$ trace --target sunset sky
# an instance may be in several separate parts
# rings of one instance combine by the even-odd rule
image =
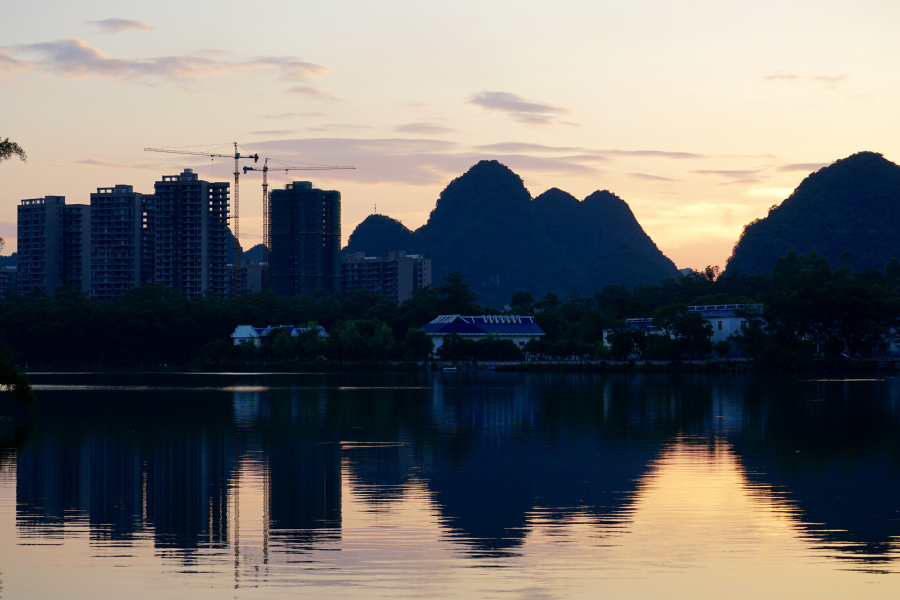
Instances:
[[[374,208],[414,228],[424,223],[442,188],[481,159],[498,159],[521,175],[533,196],[555,186],[582,198],[598,189],[609,189],[627,201],[648,234],[679,268],[723,264],[743,226],[780,201],[812,170],[860,150],[879,151],[892,161],[900,160],[900,74],[898,70],[900,3],[881,1],[574,1],[412,2],[403,0],[251,3],[159,0],[153,3],[32,1],[5,4],[0,41],[1,137],[17,141],[29,153],[27,165],[13,159],[0,166],[0,236],[7,240],[4,255],[16,249],[16,206],[21,199],[64,194],[68,203],[86,203],[95,188],[127,183],[148,194],[159,177],[193,166],[205,179],[230,180],[234,161],[145,153],[143,147],[209,147],[236,141],[249,151],[290,161],[355,166],[356,170],[290,175],[342,193],[344,240]],[[245,249],[261,240],[261,177],[249,174],[241,183],[241,239]],[[274,172],[271,183],[283,186],[285,173]]]

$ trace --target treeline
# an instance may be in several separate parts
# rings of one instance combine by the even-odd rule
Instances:
[[[431,354],[431,341],[418,328],[441,314],[500,314],[504,311],[478,306],[478,298],[458,273],[450,273],[442,285],[421,289],[401,306],[365,290],[336,299],[326,295],[283,297],[267,292],[230,299],[210,295],[191,300],[157,285],[137,288],[111,302],[94,302],[76,291],[60,288],[53,297],[37,293],[0,299],[0,351],[21,365],[130,367],[143,365],[202,366],[209,368],[238,367],[250,363],[316,360],[356,361],[423,360]],[[840,267],[832,270],[821,256],[789,254],[778,261],[769,275],[748,275],[731,271],[721,274],[716,267],[632,289],[610,284],[589,297],[573,296],[564,300],[549,292],[541,300],[519,291],[510,300],[508,314],[533,315],[547,336],[526,346],[525,351],[539,358],[642,356],[648,358],[702,357],[711,353],[709,324],[685,308],[690,305],[762,303],[764,314],[745,314],[748,325],[744,335],[731,341],[767,368],[802,368],[818,357],[869,356],[879,353],[900,321],[900,261],[892,260],[883,271],[852,271],[850,256],[845,254]],[[237,325],[323,325],[330,335],[326,341],[310,334],[296,338],[274,331],[269,345],[260,349],[232,346],[230,335]],[[450,336],[441,358],[455,360],[513,360],[523,357],[519,348],[492,337],[478,342]],[[624,327],[625,318],[653,317],[654,324],[669,335],[651,335]],[[612,329],[608,345],[602,344],[604,329]],[[714,350],[725,355],[729,348],[720,346]]]

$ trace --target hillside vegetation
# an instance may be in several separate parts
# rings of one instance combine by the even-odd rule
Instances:
[[[362,222],[351,235],[344,252],[364,252],[368,255],[384,255],[391,250],[405,250],[409,253],[423,253],[432,260],[434,282],[451,272],[460,271],[487,305],[502,307],[516,290],[524,290],[539,297],[550,291],[561,294],[591,294],[608,284],[621,284],[631,287],[641,283],[652,284],[677,274],[675,266],[656,246],[643,230],[624,201],[608,191],[597,191],[581,201],[555,187],[533,199],[519,176],[498,161],[481,161],[447,186],[441,194],[426,224],[414,231],[388,216],[372,215]]]
[[[767,217],[754,221],[746,226],[727,263],[727,271],[738,270],[747,273],[768,273],[778,259],[792,251],[803,254],[814,252],[826,259],[832,268],[840,266],[842,253],[849,252],[852,256],[852,268],[857,269],[882,269],[900,251],[900,167],[874,152],[861,152],[840,160],[808,176],[785,201],[770,209]]]

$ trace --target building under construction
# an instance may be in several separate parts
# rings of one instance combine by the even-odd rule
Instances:
[[[294,182],[286,185],[284,190],[273,190],[269,197],[270,251],[268,273],[269,288],[279,295],[292,296],[323,291],[335,296],[340,293],[341,275],[340,244],[341,240],[340,219],[340,192],[315,189],[311,182]]]
[[[177,291],[189,297],[197,297],[208,289],[223,295],[229,295],[231,278],[227,270],[233,244],[228,228],[229,206],[229,182],[204,182],[189,168],[179,175],[166,176],[154,184],[153,216],[155,247],[155,282]]]

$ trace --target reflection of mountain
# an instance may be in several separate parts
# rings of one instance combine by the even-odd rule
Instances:
[[[566,522],[576,515],[600,521],[628,519],[627,512],[641,481],[672,431],[665,419],[647,418],[645,403],[628,400],[627,387],[608,385],[600,397],[584,398],[574,377],[565,386],[548,386],[537,393],[530,387],[445,388],[440,392],[444,404],[452,410],[455,433],[442,438],[430,452],[433,460],[423,474],[441,509],[444,524],[458,541],[473,548],[475,554],[492,555],[509,553],[523,542],[535,511],[541,512],[541,518]],[[629,433],[628,422],[640,425]]]
[[[735,450],[748,472],[747,479],[771,487],[783,495],[784,501],[794,508],[800,527],[825,544],[862,561],[874,562],[894,560],[900,534],[900,444],[896,406],[892,409],[890,396],[900,393],[900,381],[890,381],[891,388],[878,382],[839,383],[812,383],[794,388],[764,388],[742,435],[734,439]]]

